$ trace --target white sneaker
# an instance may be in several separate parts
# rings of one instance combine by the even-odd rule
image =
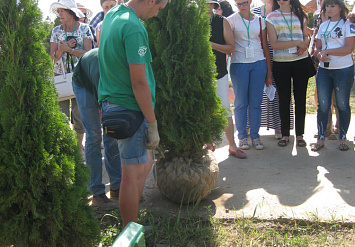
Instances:
[[[239,140],[239,148],[243,150],[248,150],[250,148],[248,142],[247,138],[246,138]]]
[[[262,143],[259,138],[255,138],[257,139],[254,139],[253,138],[252,143],[255,149],[260,150],[262,150],[264,147]]]

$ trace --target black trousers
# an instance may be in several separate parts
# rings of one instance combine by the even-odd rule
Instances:
[[[281,128],[282,136],[290,136],[290,109],[291,89],[293,88],[294,99],[295,105],[295,122],[296,136],[301,136],[304,134],[304,130],[306,110],[306,97],[308,82],[307,68],[307,64],[305,61],[306,58],[300,60],[288,62],[273,62],[273,76],[278,90],[279,96],[279,108],[281,123]],[[291,78],[293,83],[291,87]]]

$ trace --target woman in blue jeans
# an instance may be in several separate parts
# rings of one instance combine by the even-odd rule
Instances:
[[[354,79],[354,64],[351,55],[354,48],[355,40],[355,33],[353,25],[345,19],[349,11],[343,1],[339,0],[324,0],[321,11],[329,17],[328,21],[323,22],[319,28],[316,43],[316,54],[320,61],[316,79],[316,83],[318,94],[318,103],[319,105],[317,113],[318,138],[317,143],[312,144],[312,151],[317,151],[324,146],[326,128],[328,121],[329,111],[331,104],[333,89],[335,92],[335,96],[339,114],[339,150],[344,151],[349,149],[346,143],[346,134],[350,123],[351,113],[349,104],[350,92]]]
[[[261,122],[261,104],[264,85],[270,85],[272,82],[272,76],[269,50],[266,35],[266,25],[263,19],[251,13],[250,8],[251,1],[241,0],[235,0],[239,12],[233,14],[227,18],[231,25],[234,37],[235,45],[235,50],[232,54],[230,72],[235,94],[235,109],[234,111],[236,127],[238,131],[239,147],[244,150],[249,149],[247,129],[247,110],[249,109],[250,134],[253,146],[258,150],[265,148],[260,140],[259,130]]]

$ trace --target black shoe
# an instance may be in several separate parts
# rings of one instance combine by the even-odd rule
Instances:
[[[103,193],[103,194],[95,196],[93,196],[92,205],[98,207],[108,209],[118,208],[118,204],[115,202],[111,200],[107,197],[105,193]]]

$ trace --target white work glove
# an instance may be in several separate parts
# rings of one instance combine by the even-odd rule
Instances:
[[[158,121],[156,121],[152,123],[148,123],[148,128],[146,132],[146,140],[145,144],[147,149],[151,149],[152,150],[158,147],[160,139],[158,131],[157,122]]]

